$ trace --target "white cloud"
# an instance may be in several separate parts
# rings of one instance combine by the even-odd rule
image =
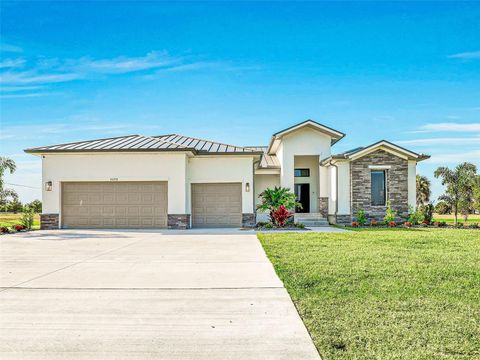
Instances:
[[[153,51],[139,57],[127,57],[123,56],[111,58],[99,59],[84,57],[77,59],[39,58],[35,62],[29,61],[29,68],[17,69],[28,63],[23,59],[7,59],[0,63],[0,69],[5,70],[0,73],[0,84],[16,86],[42,84],[51,84],[68,82],[80,79],[88,79],[100,75],[114,75],[148,71],[151,73],[160,72],[192,71],[204,68],[218,68],[224,70],[229,70],[235,66],[219,62],[191,61],[184,57],[173,57],[164,52]]]
[[[23,52],[23,49],[21,47],[10,44],[5,43],[1,43],[0,46],[0,52],[6,52],[19,53]]]
[[[65,67],[86,74],[91,73],[114,74],[120,74],[152,69],[166,68],[181,64],[183,59],[170,57],[166,53],[160,52],[151,52],[142,57],[118,57],[110,59],[100,59],[96,60],[85,57],[77,60],[70,60],[66,62]]]
[[[25,63],[26,62],[25,59],[19,58],[15,58],[17,59],[4,59],[4,60],[0,62],[0,68],[13,68],[22,67]]]
[[[448,56],[449,58],[465,60],[473,60],[480,59],[480,51],[474,51],[472,52],[466,52],[454,54]]]
[[[432,123],[421,126],[415,132],[480,132],[480,123],[456,123],[450,122],[448,123]]]
[[[430,159],[424,161],[427,163],[436,164],[458,164],[464,162],[472,162],[480,165],[480,150],[472,150],[468,151],[459,153],[451,153],[451,152],[440,154],[432,154]]]
[[[53,92],[35,92],[33,93],[22,93],[4,94],[0,94],[0,99],[4,99],[21,98],[25,98],[38,97],[52,95],[57,94]]]
[[[2,92],[6,92],[10,93],[13,92],[17,92],[42,89],[45,87],[38,85],[29,85],[27,86],[2,86],[1,89]]]
[[[25,71],[21,72],[7,72],[0,74],[0,83],[3,84],[19,85],[24,84],[37,84],[58,83],[71,81],[80,78],[79,74],[73,73],[54,73],[40,74],[35,71]]]
[[[403,145],[421,146],[436,145],[459,145],[476,144],[480,144],[480,136],[475,137],[471,137],[465,138],[458,137],[444,138],[426,138],[407,140],[401,140],[395,141],[395,143]]]

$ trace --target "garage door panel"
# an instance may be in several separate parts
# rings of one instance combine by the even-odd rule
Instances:
[[[241,226],[242,218],[241,183],[215,183],[213,184],[192,184],[192,218],[193,226],[198,227],[236,227]]]
[[[62,183],[62,226],[66,228],[137,228],[150,227],[162,228],[167,226],[167,182],[86,182],[84,183]]]

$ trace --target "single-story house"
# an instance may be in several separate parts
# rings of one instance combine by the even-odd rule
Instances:
[[[359,208],[363,208],[370,217],[383,216],[388,200],[399,213],[407,213],[409,205],[416,206],[416,164],[429,156],[416,153],[384,140],[339,154],[332,154],[332,146],[344,137],[344,133],[311,120],[307,120],[273,134],[268,146],[236,146],[175,134],[155,136],[131,135],[31,148],[25,152],[40,156],[42,160],[42,188],[43,210],[41,221],[41,229],[68,228],[167,228],[186,229],[192,227],[237,227],[254,225],[256,221],[265,219],[267,215],[256,211],[260,193],[267,188],[277,186],[287,187],[294,191],[303,207],[296,210],[296,220],[301,222],[303,214],[310,221],[328,221],[332,223],[350,223]]]

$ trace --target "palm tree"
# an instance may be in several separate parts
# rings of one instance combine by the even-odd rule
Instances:
[[[430,201],[431,190],[430,189],[430,183],[429,179],[425,176],[417,175],[416,178],[416,201],[417,207],[423,205],[424,205]]]
[[[5,189],[4,186],[4,178],[3,180],[4,175],[7,170],[12,174],[16,170],[16,166],[15,162],[11,159],[4,157],[0,157],[0,204],[6,204],[9,198],[12,200],[18,200],[18,194],[12,189]]]
[[[4,157],[0,156],[0,192],[1,190],[2,192],[4,183],[3,178],[4,175],[7,170],[12,174],[16,169],[16,165],[14,161],[11,159]]]
[[[273,189],[269,188],[265,189],[259,196],[261,199],[261,204],[257,205],[257,209],[264,211],[269,211],[272,218],[272,213],[276,210],[282,205],[288,210],[292,210],[296,207],[301,207],[301,203],[297,202],[295,194],[291,192],[289,188],[279,187],[275,186]]]

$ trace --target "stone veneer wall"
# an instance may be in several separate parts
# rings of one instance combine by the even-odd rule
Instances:
[[[59,214],[40,214],[40,229],[42,230],[46,230],[59,229]]]
[[[332,215],[328,215],[328,221],[330,224],[345,225],[350,225],[352,221],[352,217],[349,215],[338,215],[330,214]]]
[[[319,213],[324,217],[327,218],[328,214],[328,204],[329,198],[327,197],[319,197],[318,202]]]
[[[191,228],[190,227],[190,214],[168,214],[168,221],[167,219],[169,229],[182,229],[182,230]]]
[[[371,206],[371,170],[368,165],[383,166],[391,166],[391,169],[386,169],[387,185],[387,201],[390,200],[393,209],[403,216],[408,214],[408,161],[383,150],[378,150],[350,163],[351,181],[351,208],[353,218],[359,208],[364,209],[368,217],[382,220],[385,214],[386,206]]]
[[[242,216],[242,227],[254,227],[256,224],[256,215],[253,213],[243,213]]]

